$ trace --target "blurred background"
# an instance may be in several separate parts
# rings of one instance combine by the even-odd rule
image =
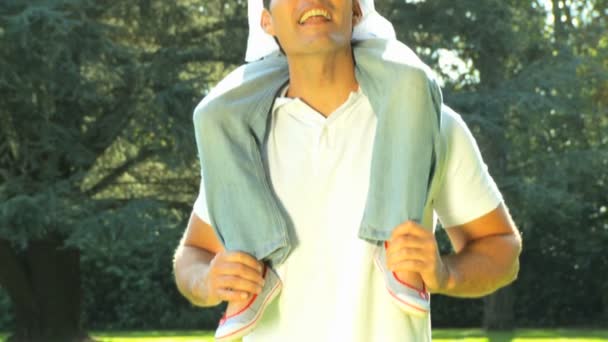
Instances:
[[[40,340],[65,340],[92,330],[135,329],[214,329],[223,308],[195,309],[176,292],[171,267],[172,255],[187,222],[200,180],[192,123],[192,109],[224,75],[243,62],[247,36],[246,0],[36,0],[0,0],[0,330]],[[445,102],[459,112],[469,125],[524,237],[521,272],[516,283],[484,299],[469,300],[433,296],[433,327],[480,327],[505,330],[524,327],[608,327],[608,31],[608,0],[376,0],[377,9],[394,23],[399,39],[414,49],[435,71],[442,81]],[[443,249],[449,251],[444,232],[438,232]]]

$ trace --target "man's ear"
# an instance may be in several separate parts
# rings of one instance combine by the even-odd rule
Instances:
[[[272,18],[270,12],[266,9],[264,9],[261,16],[261,23],[260,23],[263,30],[268,34],[274,36],[276,35],[275,32],[273,25]]]
[[[362,10],[360,4],[358,0],[353,0],[353,26],[357,25],[361,20],[363,15],[362,12]]]

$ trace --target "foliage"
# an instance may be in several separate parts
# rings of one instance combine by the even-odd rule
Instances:
[[[186,218],[173,210],[169,211],[160,210],[157,216],[148,215],[139,219],[140,226],[125,226],[129,221],[120,219],[120,215],[130,215],[132,210],[124,209],[122,213],[117,212],[113,215],[115,219],[96,227],[99,231],[96,242],[84,237],[80,248],[86,252],[82,258],[84,286],[88,291],[85,301],[86,312],[85,321],[91,328],[104,329],[177,329],[213,328],[220,314],[220,308],[209,310],[201,310],[188,305],[185,299],[178,293],[173,281],[171,256],[182,234]],[[135,212],[146,213],[142,208]]]
[[[66,236],[89,226],[92,215],[122,207],[140,211],[140,206],[126,202],[154,199],[172,206],[188,202],[196,185],[197,175],[190,167],[194,164],[195,156],[190,125],[192,106],[200,95],[201,76],[212,72],[201,65],[195,75],[188,71],[212,56],[209,45],[200,43],[201,25],[191,13],[193,9],[191,3],[129,2],[96,3],[89,1],[43,1],[33,6],[19,2],[2,2],[2,45],[9,47],[0,52],[2,97],[2,165],[0,235],[24,245],[31,238],[46,236],[52,230]]]
[[[159,319],[167,326],[192,326],[200,323],[177,295],[171,280],[170,259],[198,189],[197,161],[191,123],[192,109],[200,98],[234,62],[241,60],[242,52],[222,42],[243,40],[243,6],[230,6],[221,1],[138,1],[47,0],[34,2],[2,1],[0,6],[0,103],[0,238],[9,241],[20,258],[28,249],[31,241],[60,235],[66,248],[75,248],[81,251],[87,317],[118,327],[148,326]],[[113,291],[117,284],[122,292]]]
[[[398,27],[399,36],[422,55],[445,81],[445,101],[461,113],[472,129],[492,174],[498,183],[524,238],[524,249],[520,279],[515,283],[517,325],[591,324],[605,322],[608,303],[604,299],[608,283],[605,277],[591,276],[608,272],[608,260],[602,250],[608,240],[608,224],[605,168],[608,162],[608,53],[606,37],[606,2],[589,0],[576,2],[551,1],[553,8],[545,8],[547,1],[457,1],[430,0],[419,2],[402,2],[387,0],[378,5]],[[465,307],[456,300],[440,298],[433,303],[443,306],[433,318],[436,323],[480,322],[479,310],[470,308],[482,303],[468,302],[466,312],[454,318],[453,312]],[[462,60],[461,64],[446,61],[440,50],[445,49]]]

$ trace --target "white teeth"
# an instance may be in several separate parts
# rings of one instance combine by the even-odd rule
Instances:
[[[303,14],[299,21],[299,24],[302,24],[308,19],[315,16],[323,16],[325,19],[330,20],[331,18],[330,14],[326,11],[321,9],[313,9],[308,11]]]

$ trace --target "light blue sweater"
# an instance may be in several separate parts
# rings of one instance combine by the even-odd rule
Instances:
[[[273,190],[267,168],[262,158],[262,149],[269,130],[273,101],[289,79],[286,57],[274,55],[238,68],[225,78],[203,100],[194,111],[194,125],[211,225],[226,249],[248,252],[257,258],[275,264],[283,263],[293,245],[293,225]],[[356,78],[363,92],[367,96],[378,119],[372,158],[370,184],[363,218],[358,237],[374,242],[387,240],[396,226],[408,220],[420,222],[430,229],[429,214],[432,195],[444,172],[443,142],[439,133],[442,102],[441,93],[427,66],[405,45],[393,40],[370,39],[353,44]]]

